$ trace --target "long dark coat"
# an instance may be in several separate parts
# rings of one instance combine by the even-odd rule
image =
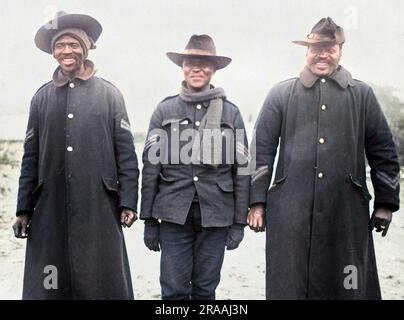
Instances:
[[[124,101],[118,89],[101,78],[93,77],[86,81],[76,79],[58,87],[53,81],[45,85],[35,94],[32,101],[22,163],[17,210],[17,215],[26,212],[33,212],[27,244],[23,294],[23,299],[133,299],[133,291],[124,238],[120,222],[120,210],[124,207],[136,210],[138,183],[138,164]],[[44,280],[48,274],[43,271],[47,265],[54,265],[57,269],[57,290],[44,289]]]
[[[327,79],[319,79],[306,68],[300,77],[282,82],[273,88],[265,102],[256,125],[255,137],[251,148],[255,158],[257,171],[252,176],[250,203],[266,203],[266,222],[269,230],[267,234],[267,299],[380,299],[380,291],[372,235],[368,228],[370,195],[366,187],[365,152],[369,162],[375,193],[375,207],[386,207],[396,212],[399,205],[399,167],[396,151],[388,125],[371,88],[362,82],[353,79],[349,73],[341,67],[336,74]],[[268,192],[276,152],[279,144],[279,158],[274,182]],[[357,270],[357,282],[354,280]]]

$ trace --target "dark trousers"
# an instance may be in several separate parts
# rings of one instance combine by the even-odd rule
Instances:
[[[228,227],[206,228],[201,226],[201,216],[199,203],[194,202],[191,207],[185,225],[181,225],[162,221],[160,228],[161,262],[160,271],[160,281],[162,292],[162,299],[167,299],[174,300],[178,299],[211,300],[215,300],[215,291],[220,281],[220,273],[224,258],[225,244],[228,232]]]

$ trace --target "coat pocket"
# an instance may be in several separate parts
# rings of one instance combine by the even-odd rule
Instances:
[[[286,180],[287,176],[287,175],[284,176],[278,179],[276,179],[268,190],[268,192],[276,188],[280,185]]]
[[[216,182],[220,189],[225,192],[233,192],[234,190],[233,180],[231,179],[217,179]]]
[[[34,199],[38,200],[42,191],[44,183],[44,181],[40,180],[42,181],[39,181],[37,185],[32,192],[32,197],[33,195]]]
[[[102,178],[103,184],[108,194],[117,199],[119,194],[119,188],[118,186],[119,182],[115,179],[110,178],[106,177],[103,176]]]
[[[351,174],[349,176],[351,182],[354,187],[355,190],[359,191],[366,202],[369,202],[372,198],[372,197],[368,191],[362,184],[359,179],[358,179]]]
[[[160,181],[169,183],[177,181],[176,180],[176,178],[174,177],[168,177],[163,174],[164,173],[160,173],[159,175],[160,177]]]

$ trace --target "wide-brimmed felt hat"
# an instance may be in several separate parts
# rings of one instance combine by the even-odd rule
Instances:
[[[293,43],[305,46],[308,46],[312,44],[318,44],[322,43],[329,44],[343,44],[345,41],[345,36],[343,28],[339,26],[329,17],[323,18],[312,28],[311,32],[307,36],[306,40],[293,41]]]
[[[35,36],[35,43],[38,48],[43,51],[52,54],[53,50],[52,45],[52,40],[54,36],[62,30],[67,29],[74,28],[83,30],[91,40],[94,44],[98,39],[102,31],[102,27],[100,23],[95,19],[89,15],[79,14],[68,14],[65,12],[59,11],[61,12],[57,12],[55,18],[44,25],[38,30]]]
[[[169,59],[182,68],[184,58],[191,57],[196,57],[208,60],[212,62],[215,66],[216,70],[221,69],[227,66],[232,60],[231,58],[223,56],[216,55],[216,48],[213,40],[210,36],[206,35],[192,35],[188,43],[185,48],[184,52],[180,53],[172,52],[168,52],[167,55]]]

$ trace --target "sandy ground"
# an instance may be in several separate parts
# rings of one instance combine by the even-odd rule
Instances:
[[[0,158],[6,149],[12,160],[17,160],[16,166],[6,165],[0,165],[0,189],[5,194],[0,196],[0,299],[20,299],[22,290],[23,267],[25,251],[25,241],[14,239],[11,227],[15,211],[19,172],[19,164],[22,154],[22,145],[18,143],[0,143]],[[265,237],[264,233],[256,234],[246,229],[245,237],[239,249],[226,252],[225,260],[222,272],[222,279],[217,291],[217,299],[224,299],[259,300],[265,298]],[[404,299],[404,209],[394,215],[394,219],[387,237],[382,239],[379,235],[375,235],[376,254],[383,297],[385,299]],[[131,229],[126,229],[125,234],[136,299],[160,299],[159,276],[159,254],[147,250],[143,243],[143,223],[138,221]]]

